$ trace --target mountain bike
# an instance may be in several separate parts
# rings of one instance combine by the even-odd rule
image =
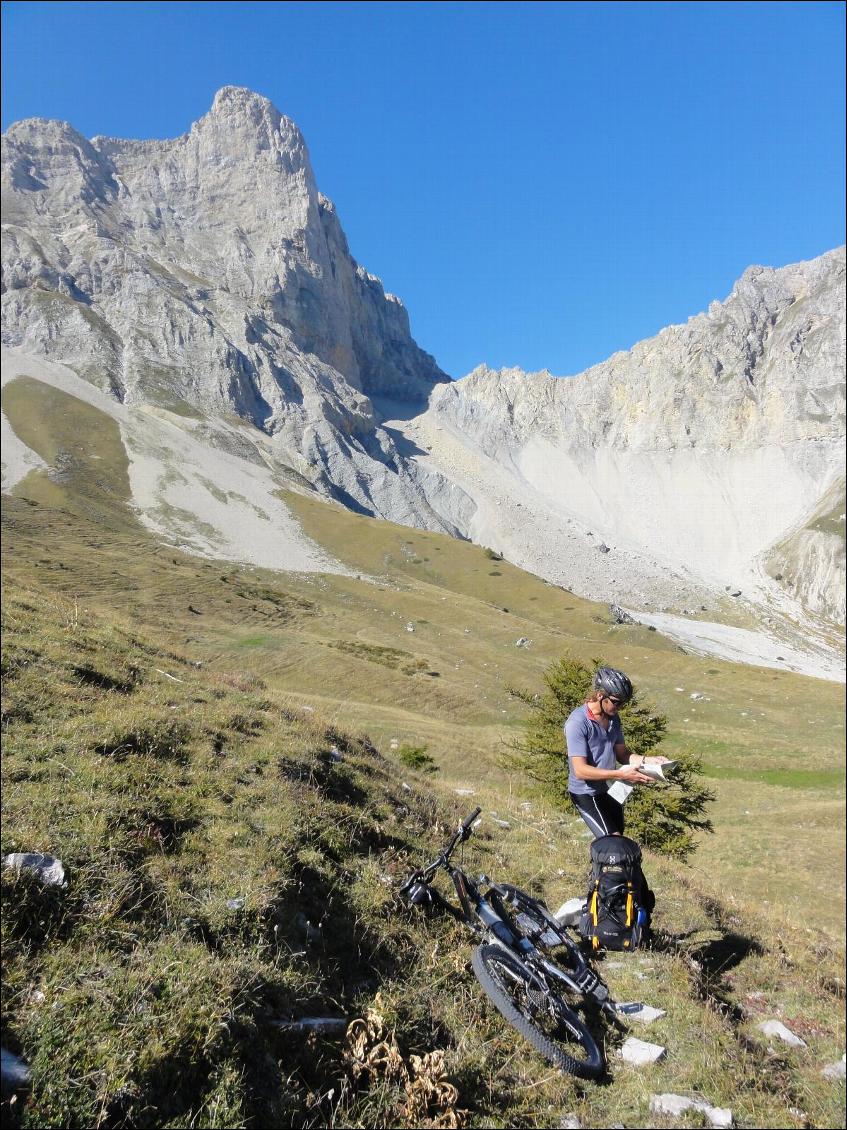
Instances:
[[[637,1010],[641,1005],[615,1003],[600,976],[590,966],[578,942],[568,934],[568,927],[553,916],[544,903],[509,883],[495,883],[483,874],[475,881],[450,859],[457,847],[468,839],[481,810],[477,808],[462,822],[446,848],[428,866],[411,874],[400,888],[399,895],[416,906],[442,905],[469,927],[481,941],[472,954],[472,968],[485,993],[504,1018],[546,1058],[566,1073],[585,1079],[598,1078],[606,1068],[603,1054],[591,1030],[602,1012],[618,1023],[618,1014]],[[458,910],[431,886],[441,868],[450,876],[459,902]],[[557,951],[555,963],[547,956],[554,947]]]

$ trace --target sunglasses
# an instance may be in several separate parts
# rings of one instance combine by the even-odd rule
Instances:
[[[620,707],[624,701],[616,697],[608,696],[604,696],[605,701],[609,702],[616,707]]]

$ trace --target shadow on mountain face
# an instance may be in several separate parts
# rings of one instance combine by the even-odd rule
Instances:
[[[382,427],[386,421],[409,421],[419,416],[425,415],[429,405],[429,401],[402,400],[386,397],[370,396],[375,422]]]
[[[376,515],[374,510],[366,507],[356,499],[347,491],[341,487],[331,483],[329,487],[330,496],[336,501],[340,503],[346,508],[360,515],[373,518]]]
[[[389,436],[393,443],[398,454],[405,459],[410,457],[427,454],[427,452],[412,441],[398,429],[389,427],[383,423],[381,426],[383,431]]]

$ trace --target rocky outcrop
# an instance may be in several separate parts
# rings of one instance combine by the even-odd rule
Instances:
[[[778,269],[750,268],[725,302],[572,378],[480,367],[463,380],[435,390],[427,413],[412,422],[417,444],[429,453],[426,463],[460,483],[475,503],[473,539],[496,547],[523,566],[590,595],[645,606],[661,594],[650,577],[684,572],[719,592],[746,583],[773,545],[808,519],[844,471],[844,248],[809,262]],[[796,577],[787,590],[824,615],[843,614],[843,526],[824,545],[818,533],[807,532],[794,552]],[[695,585],[682,584],[668,603],[701,602]],[[496,483],[498,504],[487,508],[491,485]]]
[[[811,517],[799,529],[792,532],[766,554],[765,562],[768,573],[805,607],[829,619],[845,623],[845,505],[845,480],[842,476],[826,494]]]
[[[491,445],[498,445],[504,436],[521,444],[539,435],[574,448],[655,451],[748,449],[806,441],[842,440],[845,427],[844,369],[845,365],[844,318],[845,253],[843,247],[811,261],[778,269],[750,267],[724,302],[713,302],[708,312],[691,318],[685,325],[672,326],[574,377],[563,381],[547,372],[525,373],[518,369],[491,370],[482,365],[461,382],[439,391],[438,410]]]
[[[411,338],[403,304],[353,260],[331,202],[318,193],[304,140],[296,126],[261,96],[229,86],[217,94],[212,109],[185,135],[171,141],[86,140],[66,123],[34,119],[14,124],[3,137],[4,292],[8,344],[49,350],[58,337],[92,369],[97,360],[119,396],[131,399],[166,393],[203,406],[237,406],[256,424],[272,431],[296,403],[297,376],[344,384],[348,409],[369,416],[365,398],[373,392],[406,400],[425,399],[434,384],[448,379]],[[286,373],[286,359],[303,372]],[[92,359],[93,338],[104,338]]]

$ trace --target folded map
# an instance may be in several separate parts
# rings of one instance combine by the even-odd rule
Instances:
[[[650,762],[637,766],[638,771],[658,781],[667,781],[666,773],[673,770],[677,763],[676,761],[668,761],[662,764]],[[622,806],[633,791],[634,786],[620,780],[615,782],[607,789],[607,795],[618,801]]]
[[[671,760],[664,763],[659,763],[647,762],[643,765],[638,765],[638,771],[656,780],[666,780],[666,773],[673,770],[678,761]]]

